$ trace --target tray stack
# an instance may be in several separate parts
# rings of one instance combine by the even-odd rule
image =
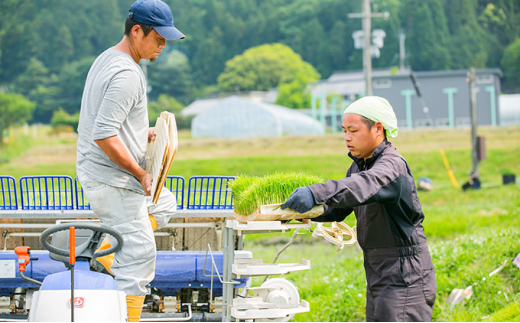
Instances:
[[[308,212],[302,213],[289,209],[282,210],[280,207],[283,204],[279,203],[280,204],[261,205],[257,210],[252,213],[248,215],[244,215],[238,214],[235,210],[234,215],[237,220],[243,223],[254,221],[287,221],[292,220],[311,219],[316,217],[320,215],[325,211],[322,205],[316,206]]]

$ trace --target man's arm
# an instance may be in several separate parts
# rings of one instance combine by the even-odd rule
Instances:
[[[308,187],[312,193],[316,204],[324,204],[336,208],[349,208],[374,202],[386,204],[394,204],[398,202],[400,191],[399,187],[403,181],[399,179],[400,175],[399,168],[402,161],[396,158],[381,158],[371,169],[357,173],[339,180],[328,180],[324,183],[314,184]]]
[[[324,213],[319,216],[315,218],[310,219],[315,222],[335,222],[333,221],[339,222],[343,221],[346,217],[352,213],[353,209],[351,208],[346,209],[342,208],[335,208],[329,207],[326,205],[324,205],[324,209],[325,209]]]
[[[124,70],[114,76],[110,82],[104,95],[93,126],[92,137],[94,141],[113,162],[133,175],[140,181],[146,196],[151,196],[151,176],[142,169],[131,156],[117,135],[119,132],[122,124],[126,120],[131,109],[135,104],[136,97],[142,91],[139,77],[135,72],[128,70]],[[153,133],[148,132],[148,140],[153,138]]]
[[[136,177],[140,181],[144,191],[146,197],[151,195],[151,187],[152,177],[134,161],[123,144],[117,136],[108,137],[104,139],[94,140],[96,143],[111,160],[119,166],[126,170]]]

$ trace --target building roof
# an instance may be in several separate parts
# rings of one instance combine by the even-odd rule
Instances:
[[[192,115],[196,115],[203,112],[207,110],[216,104],[227,98],[231,96],[237,96],[249,100],[253,102],[257,102],[274,103],[277,97],[278,89],[275,88],[268,91],[251,91],[235,93],[220,93],[216,94],[211,97],[207,98],[199,98],[194,101],[183,109],[180,114],[187,116]]]
[[[211,98],[209,99],[197,99],[189,105],[184,108],[181,112],[181,114],[185,116],[196,115],[207,110],[217,103],[223,99],[215,98]]]
[[[357,95],[365,92],[365,82],[363,70],[354,70],[352,71],[336,71],[327,79],[312,83],[308,86],[311,90],[311,94],[334,93],[344,96]],[[410,78],[411,69],[397,70],[397,73],[390,69],[374,69],[372,72],[372,79],[393,78],[391,79]],[[417,71],[413,73],[419,78],[439,77],[462,76],[468,74],[468,69],[463,70],[437,71]],[[476,75],[493,74],[502,77],[502,71],[498,68],[491,68],[489,69],[476,69]]]
[[[311,89],[311,94],[330,93],[334,93],[345,96],[354,95],[364,93],[365,89],[364,70],[355,70],[351,71],[335,71],[328,79],[308,84]],[[394,75],[391,69],[374,69],[372,72],[372,78]],[[407,75],[411,72],[407,69],[403,71],[399,71],[397,72]]]

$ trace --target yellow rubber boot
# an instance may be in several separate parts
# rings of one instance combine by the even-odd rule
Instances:
[[[143,294],[143,296],[127,295],[126,302],[127,300],[128,318],[128,322],[139,322],[144,301],[145,297]]]
[[[111,270],[111,266],[113,263],[114,259],[114,255],[113,253],[102,257],[98,257],[96,260],[107,270],[113,275],[112,271]],[[107,237],[105,237],[97,251],[100,251],[105,250],[111,247],[111,245]]]

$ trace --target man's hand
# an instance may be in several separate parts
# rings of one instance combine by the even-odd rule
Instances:
[[[287,208],[292,209],[300,213],[304,213],[312,209],[315,205],[315,201],[313,195],[311,191],[308,187],[300,187],[294,190],[294,191],[285,203],[281,205],[281,209],[285,209]]]
[[[148,131],[148,143],[150,143],[156,139],[155,128],[156,127],[150,127]]]
[[[138,178],[143,188],[145,196],[151,196],[151,191],[153,178],[152,177],[149,173],[145,172],[144,173],[140,178]]]
[[[105,139],[95,140],[96,143],[111,160],[118,165],[132,174],[141,184],[146,196],[151,196],[151,186],[152,178],[150,174],[149,174],[135,162],[124,145],[116,135]]]

